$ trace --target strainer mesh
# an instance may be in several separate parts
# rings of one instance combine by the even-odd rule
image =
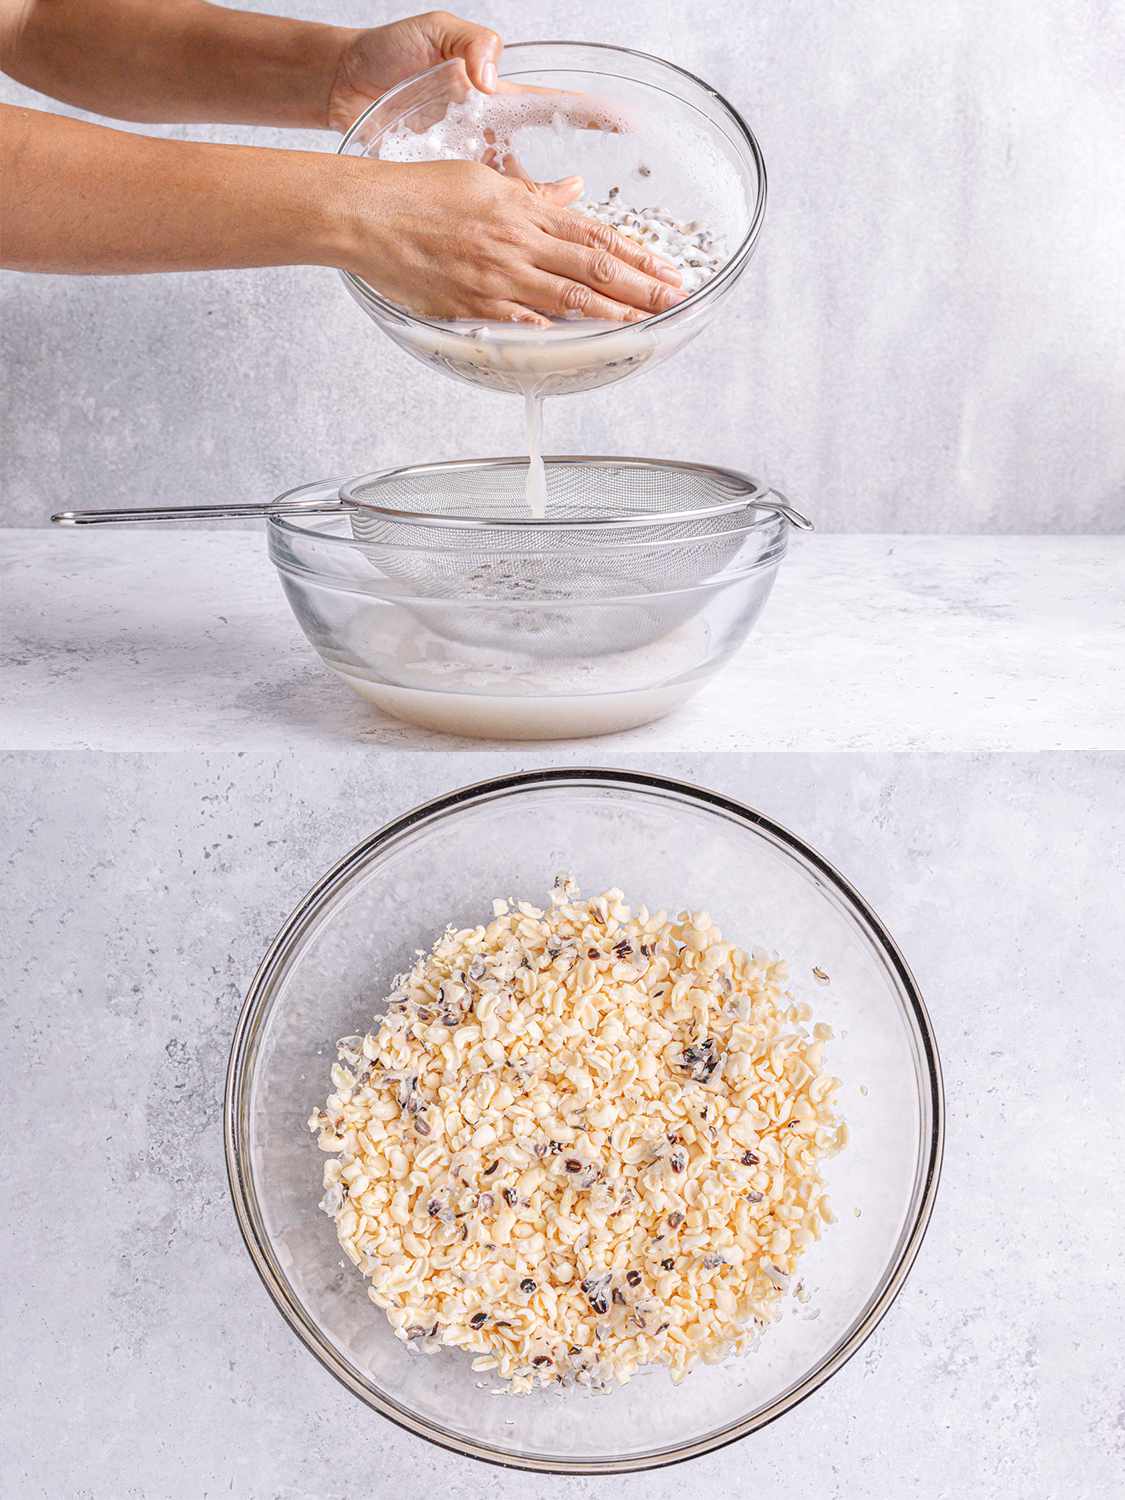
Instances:
[[[472,646],[507,649],[515,643],[538,654],[580,656],[647,647],[690,619],[703,607],[705,593],[693,587],[745,562],[772,559],[777,517],[756,481],[733,471],[677,462],[575,457],[546,458],[546,519],[532,525],[526,497],[527,459],[503,459],[418,466],[358,479],[340,489],[341,500],[352,505],[351,526],[371,565],[388,578],[403,583],[432,631]]]
[[[546,463],[548,518],[559,521],[603,521],[616,518],[650,516],[657,521],[671,513],[705,510],[753,496],[758,490],[754,482],[735,472],[655,461],[625,465],[594,459],[548,459]],[[527,522],[528,512],[525,497],[527,461],[517,460],[473,468],[456,465],[393,472],[353,486],[348,493],[357,503],[447,517],[458,515],[501,521]]]
[[[462,587],[497,588],[497,597],[510,597],[513,590],[525,598],[606,597],[618,592],[651,592],[691,584],[729,564],[749,532],[764,523],[763,513],[751,507],[761,489],[752,479],[732,471],[660,461],[548,458],[545,462],[548,524],[531,525],[526,495],[527,460],[510,460],[417,467],[353,482],[341,493],[358,508],[351,519],[355,537],[379,549],[378,563],[390,573],[427,584],[440,591]]]

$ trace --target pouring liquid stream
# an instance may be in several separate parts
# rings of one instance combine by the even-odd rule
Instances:
[[[531,516],[535,519],[544,519],[546,514],[547,491],[545,467],[542,454],[543,396],[537,388],[529,388],[524,393],[526,429],[529,463],[525,491],[525,498]]]

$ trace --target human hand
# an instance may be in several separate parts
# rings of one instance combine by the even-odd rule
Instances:
[[[568,207],[581,193],[580,178],[545,185],[501,174],[481,163],[450,161],[402,164],[357,159],[349,165],[345,267],[395,302],[423,316],[445,319],[511,320],[547,327],[551,317],[585,317],[633,323],[676,306],[683,298],[679,273],[661,258]]]
[[[503,45],[500,37],[492,30],[461,19],[445,11],[433,11],[386,25],[353,33],[342,51],[327,105],[329,126],[342,132],[371,103],[393,85],[446,60],[462,58],[470,83],[482,93],[494,93],[498,87],[497,70]]]

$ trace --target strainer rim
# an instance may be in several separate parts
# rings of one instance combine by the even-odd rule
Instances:
[[[488,469],[528,468],[529,458],[520,455],[439,461],[432,463],[395,466],[355,477],[339,485],[340,501],[396,522],[448,530],[492,531],[500,530],[556,532],[562,530],[591,530],[611,535],[643,528],[668,527],[735,514],[750,508],[750,502],[773,493],[769,487],[743,471],[686,460],[645,458],[640,456],[555,454],[543,456],[544,465],[606,466],[615,468],[672,469],[682,473],[712,476],[745,487],[737,500],[684,510],[576,519],[521,517],[496,518],[409,510],[378,504],[356,495],[359,487],[382,483],[406,476]],[[780,509],[762,508],[756,520],[748,520],[746,529],[765,528],[786,518]]]

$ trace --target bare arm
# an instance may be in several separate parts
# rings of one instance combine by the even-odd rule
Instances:
[[[480,163],[442,162],[408,165],[326,154],[155,139],[27,109],[0,105],[0,265],[16,270],[101,274],[250,267],[289,264],[331,265],[354,271],[401,304],[433,316],[542,320],[542,314],[579,313],[630,322],[680,301],[678,278],[647,252],[566,208],[581,186],[577,179],[544,187],[502,176]]]
[[[147,122],[237,122],[325,129],[331,93],[343,53],[360,33],[349,29],[243,12],[194,0],[0,0],[0,68],[22,83],[49,96],[110,117]]]
[[[502,44],[497,33],[444,11],[433,11],[369,29],[339,27],[235,10],[200,0],[0,0],[0,69],[46,95],[113,118],[150,122],[224,122],[343,130],[377,96],[396,83],[445,59],[462,58],[472,85],[488,94],[495,89]]]
[[[332,265],[353,271],[402,304],[432,316],[541,319],[569,311],[629,322],[679,301],[678,276],[649,253],[569,210],[581,183],[536,185],[469,162],[399,164],[322,154],[152,139],[33,110],[0,106],[0,265],[18,270],[102,274],[299,264]],[[501,42],[494,32],[439,11],[357,33],[236,13],[195,0],[0,0],[0,63],[23,81],[88,107],[144,119],[249,120],[343,126],[385,87],[446,57],[459,57],[478,86],[494,90]],[[27,24],[12,25],[17,8]]]
[[[344,258],[340,189],[345,185],[348,164],[325,154],[157,139],[15,106],[0,106],[0,265],[17,270],[99,274],[242,267],[300,263],[341,264]]]

